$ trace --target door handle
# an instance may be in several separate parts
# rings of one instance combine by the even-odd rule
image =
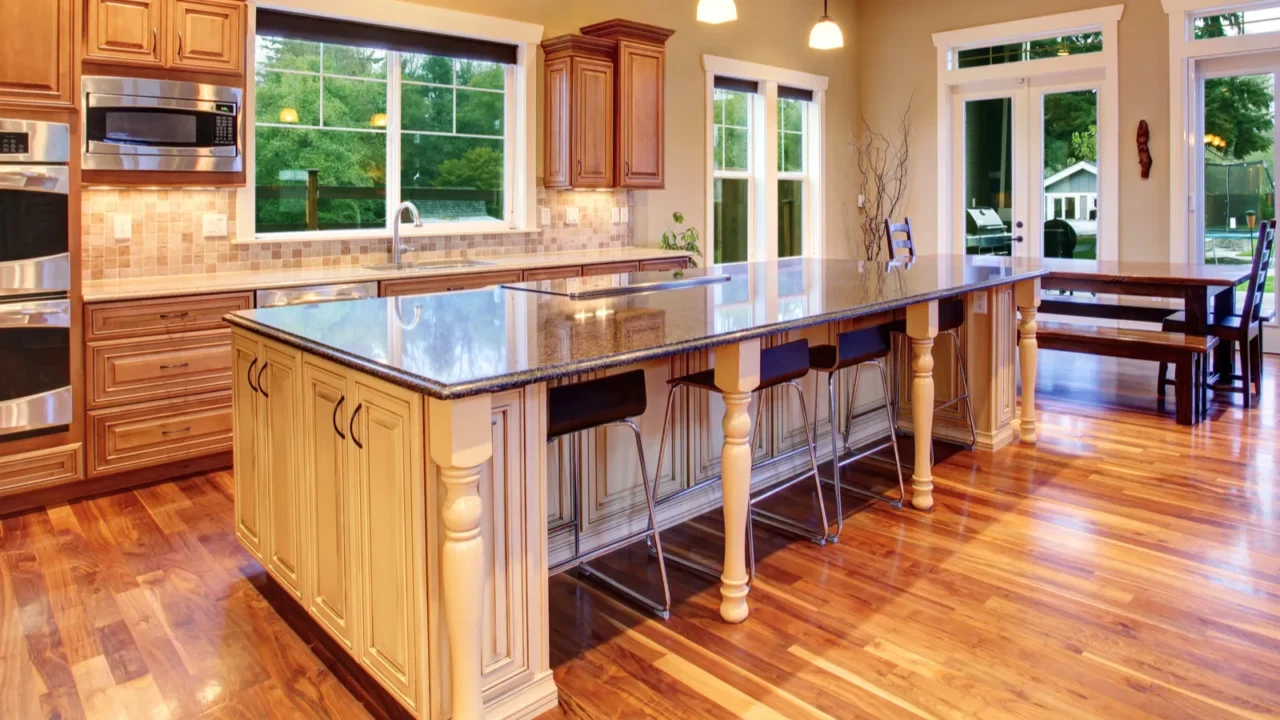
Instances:
[[[1024,242],[1024,237],[1020,235],[1012,237],[1013,241],[1020,243]]]
[[[247,370],[246,378],[248,386],[255,392],[259,391],[257,387],[255,387],[253,380],[253,371],[258,361],[257,358],[254,358]]]
[[[158,44],[158,33],[157,28],[153,27],[152,31],[153,39],[152,45],[149,51],[154,54],[157,48]]]
[[[358,440],[354,431],[354,424],[364,404],[359,403],[354,411],[349,424],[349,432],[352,440],[359,449],[364,449],[363,444]]]
[[[262,377],[269,366],[269,361],[263,364],[262,368],[258,371],[257,380],[258,390],[264,397],[269,399],[269,395],[266,391],[263,385]]]
[[[580,178],[583,173],[582,167],[583,167],[581,159],[577,159],[577,173]]]
[[[182,34],[179,30],[177,33],[178,44],[177,42],[177,56],[181,59],[183,56],[183,41]]]
[[[159,366],[159,370],[163,371],[167,370],[185,368],[189,366],[189,362],[183,362],[183,363],[163,365]]]
[[[347,437],[341,430],[338,424],[338,414],[345,400],[345,395],[343,395],[335,405],[332,418],[333,422],[333,426],[337,435],[344,441]]]
[[[631,169],[628,161],[624,161],[624,175],[629,178],[631,174]]]
[[[178,319],[186,317],[190,314],[188,310],[180,313],[163,313],[159,314],[159,318],[163,320],[174,319]]]
[[[162,436],[169,436],[187,433],[193,428],[189,425],[182,428],[171,430],[161,432]]]

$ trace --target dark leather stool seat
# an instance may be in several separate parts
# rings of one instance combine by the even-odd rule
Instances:
[[[813,369],[831,372],[887,357],[891,351],[891,334],[893,330],[892,323],[879,326],[866,328],[841,334],[838,339],[838,345],[824,345],[810,348],[810,364]]]
[[[965,319],[965,312],[964,303],[961,298],[939,302],[939,333],[954,331],[963,326]],[[901,332],[905,333],[905,323],[904,328]]]
[[[548,430],[548,441],[562,436],[643,415],[647,408],[647,398],[644,370],[638,370],[568,385],[553,387],[548,390],[549,419]]]
[[[761,380],[757,390],[764,390],[797,380],[807,375],[810,369],[809,349],[807,340],[800,340],[762,350],[760,361]],[[714,382],[714,368],[672,379],[668,382],[673,385],[686,385],[714,392],[721,392]]]

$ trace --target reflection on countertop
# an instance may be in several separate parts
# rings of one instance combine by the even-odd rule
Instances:
[[[85,280],[83,287],[85,302],[94,302],[205,293],[227,292],[326,284],[392,280],[438,276],[453,276],[465,274],[619,262],[645,261],[688,257],[689,253],[651,248],[629,247],[625,248],[531,254],[487,255],[474,258],[487,264],[464,267],[373,270],[353,265],[187,275],[173,275],[144,278],[126,278],[107,280]]]
[[[246,311],[228,317],[235,324],[436,397],[451,398],[521,386],[550,379],[901,308],[923,302],[1042,276],[1047,271],[1038,260],[949,255],[920,257],[908,264],[806,259],[737,264],[679,271],[681,277],[728,276],[728,282],[579,301],[546,292],[556,280],[531,283],[526,289],[495,287],[461,292]],[[616,274],[609,280],[621,286],[676,277],[674,272]]]

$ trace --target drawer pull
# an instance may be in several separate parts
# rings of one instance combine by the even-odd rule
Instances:
[[[341,439],[345,440],[347,437],[341,430],[338,423],[338,414],[345,400],[345,395],[343,395],[336,404],[333,413],[332,419],[335,432]]]
[[[190,315],[190,311],[185,311],[178,313],[161,313],[159,316],[160,319],[168,320],[169,319],[178,319],[186,317]]]
[[[161,365],[159,368],[161,371],[175,369],[185,368],[189,366],[189,362],[184,362],[176,364]]]
[[[179,429],[162,431],[161,434],[164,436],[171,436],[175,435],[184,434],[190,432],[193,427],[189,425]]]
[[[362,443],[358,440],[354,431],[354,424],[364,404],[359,403],[354,411],[350,421],[349,428],[350,437],[359,449],[363,449],[364,447]]]
[[[253,391],[258,392],[258,388],[254,385],[253,378],[253,371],[258,361],[255,357],[248,367],[246,377],[248,385]]]
[[[257,384],[257,389],[264,397],[269,399],[269,395],[265,389],[262,378],[264,373],[269,367],[269,361],[264,363],[260,370],[258,371],[256,380]]]

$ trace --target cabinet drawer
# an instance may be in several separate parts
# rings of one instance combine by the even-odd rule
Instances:
[[[81,475],[81,444],[73,445],[19,454],[0,459],[0,494],[9,494],[78,479]]]
[[[230,389],[232,359],[230,331],[215,330],[203,332],[151,339],[125,340],[89,344],[89,407],[93,409],[130,402],[156,400]]]
[[[676,258],[672,259],[666,259],[645,261],[640,264],[640,271],[671,271],[684,269],[688,267],[688,259],[684,258]]]
[[[518,283],[522,281],[522,274],[519,270],[494,272],[474,273],[446,276],[387,281],[381,282],[380,295],[386,297],[436,293],[480,288],[507,283]]]
[[[578,277],[582,276],[582,269],[579,265],[569,267],[545,268],[528,270],[524,272],[523,279],[526,282]]]
[[[218,393],[179,403],[150,403],[88,413],[91,444],[90,475],[95,476],[132,468],[153,466],[230,450],[232,435],[232,409],[230,393]]]
[[[639,270],[639,262],[622,262],[618,263],[609,263],[584,266],[584,275],[588,276],[607,275],[623,273],[635,272]]]
[[[252,294],[238,293],[179,298],[166,298],[93,304],[86,306],[86,340],[112,339],[226,328],[221,318],[228,313],[253,308]]]

